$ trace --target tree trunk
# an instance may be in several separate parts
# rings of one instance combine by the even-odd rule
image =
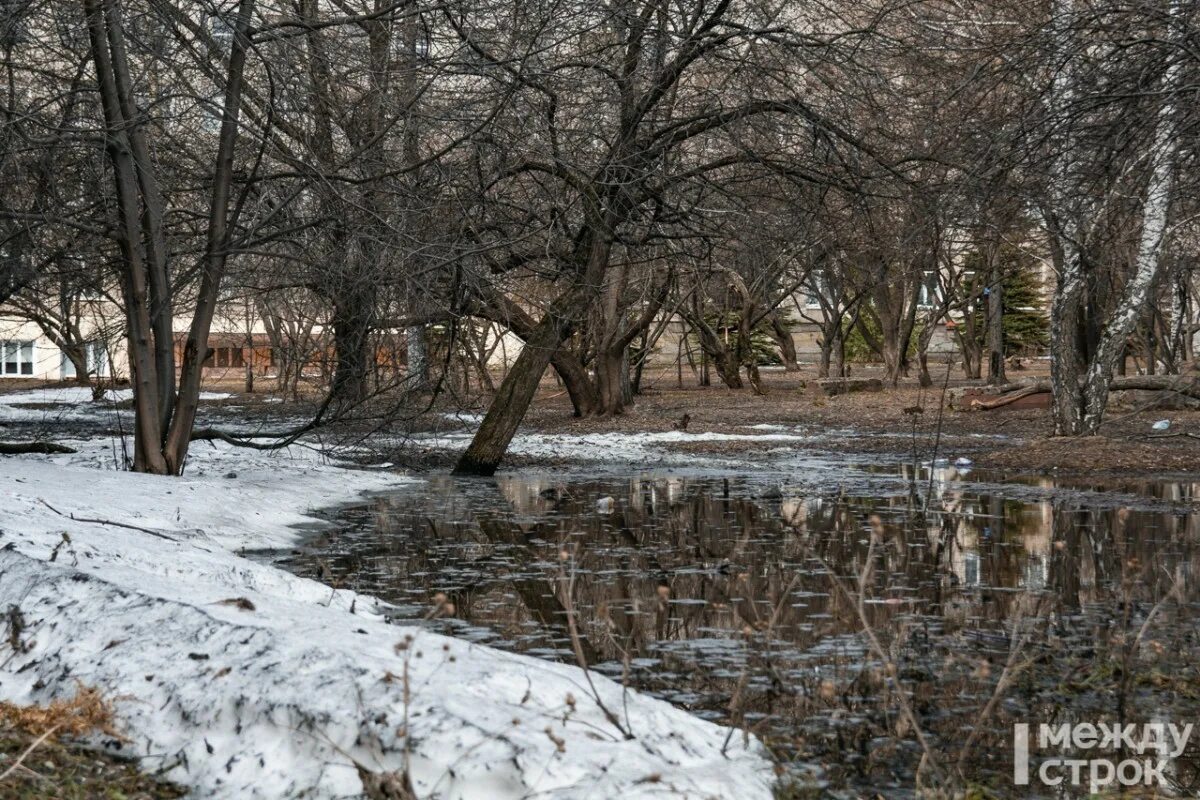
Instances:
[[[373,288],[361,287],[351,292],[342,294],[334,299],[333,327],[335,364],[330,392],[333,398],[339,403],[352,405],[364,401],[369,394],[370,376],[372,367],[371,348],[371,336],[375,297]]]
[[[207,356],[207,342],[227,262],[230,243],[230,210],[233,186],[234,156],[238,137],[241,96],[248,38],[247,34],[256,0],[240,0],[235,26],[234,42],[231,50],[210,205],[204,264],[194,312],[185,348],[177,402],[163,449],[170,474],[181,474],[188,450],[198,406],[204,360]]]
[[[595,413],[606,415],[615,415],[623,413],[630,400],[629,395],[628,347],[615,352],[603,351],[597,354],[595,365],[596,386],[599,403]]]
[[[845,331],[839,324],[834,333],[833,360],[832,368],[834,373],[834,377],[848,377],[849,373],[849,369],[846,360],[846,342]]]
[[[569,337],[594,301],[609,263],[612,243],[612,216],[594,220],[588,232],[585,267],[577,272],[576,280],[566,292],[556,300],[526,340],[521,352],[502,382],[474,438],[455,466],[453,474],[490,476],[494,474],[536,394],[541,378],[556,352]]]
[[[1083,432],[1083,397],[1080,381],[1078,330],[1083,281],[1081,271],[1080,254],[1074,244],[1064,239],[1055,294],[1051,304],[1050,350],[1051,382],[1054,388],[1052,409],[1056,436],[1074,436]]]
[[[833,342],[828,337],[823,336],[819,341],[820,352],[818,366],[818,379],[827,379],[830,375],[830,370],[833,352]]]
[[[427,348],[424,325],[409,326],[405,329],[407,352],[406,388],[411,391],[423,391],[429,384],[429,370]]]
[[[572,403],[574,417],[586,417],[598,413],[600,402],[596,389],[584,365],[577,355],[561,345],[551,358],[551,363],[562,382]]]
[[[111,49],[111,42],[122,38],[117,10],[111,0],[85,0],[84,9],[88,24],[92,57],[95,66],[106,127],[106,145],[112,165],[116,191],[119,226],[116,235],[121,253],[122,285],[135,409],[133,467],[134,471],[167,474],[168,466],[161,450],[165,431],[161,414],[160,391],[145,258],[142,248],[143,220],[137,172],[129,137],[132,120],[125,116],[117,73],[128,73],[128,64],[121,61],[122,50]]]
[[[548,312],[526,341],[520,353],[499,387],[486,415],[471,443],[455,465],[454,474],[490,476],[494,474],[536,393],[539,383],[554,353],[569,332],[571,314]],[[586,304],[582,302],[566,304],[565,311],[581,310]]]
[[[993,251],[988,258],[993,262],[990,271],[990,289],[987,300],[987,330],[989,363],[988,376],[988,383],[992,385],[1000,385],[1007,382],[1005,366],[1005,348],[1003,324],[1003,289],[1001,271],[996,261],[996,255]]]
[[[781,318],[779,312],[772,312],[769,317],[770,330],[780,350],[780,355],[786,372],[799,371],[800,367],[798,363],[795,343],[790,330]]]
[[[1098,430],[1107,406],[1110,383],[1115,365],[1147,302],[1162,265],[1161,253],[1168,234],[1167,224],[1173,191],[1176,152],[1179,145],[1174,126],[1175,108],[1171,93],[1176,87],[1180,64],[1177,59],[1168,67],[1163,83],[1167,98],[1159,109],[1154,136],[1149,152],[1154,164],[1146,191],[1141,230],[1135,263],[1135,274],[1128,280],[1116,309],[1107,322],[1085,377],[1084,394],[1086,404],[1082,425],[1083,432],[1093,434]],[[1181,13],[1177,4],[1172,6],[1172,16],[1177,17]]]
[[[89,386],[91,376],[88,368],[87,353],[84,343],[77,343],[61,347],[62,351],[71,363],[75,370],[74,383],[80,386]]]
[[[900,335],[896,330],[884,330],[881,338],[882,356],[888,381],[894,387],[898,385],[901,375],[904,370],[904,354],[900,340]]]

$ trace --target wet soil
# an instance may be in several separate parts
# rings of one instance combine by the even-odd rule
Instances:
[[[956,412],[943,405],[943,385],[923,389],[909,379],[882,391],[826,397],[817,387],[815,373],[765,372],[766,396],[756,395],[749,390],[733,391],[720,386],[702,387],[659,381],[637,398],[633,408],[618,417],[577,419],[571,416],[569,402],[561,392],[545,390],[527,416],[524,428],[544,432],[564,433],[625,432],[670,430],[689,414],[688,432],[744,433],[755,425],[780,425],[822,435],[819,449],[900,456],[914,449],[931,453],[936,442],[939,452],[971,457],[980,467],[1062,474],[1176,474],[1200,472],[1200,411],[1145,407],[1147,400],[1116,396],[1099,436],[1068,439],[1054,437],[1052,420],[1047,409],[1014,409]],[[723,442],[692,445],[699,452],[734,454],[752,448],[754,444]],[[1157,433],[1150,426],[1165,418],[1172,423],[1167,433]],[[945,389],[980,384],[952,377]],[[855,377],[879,377],[868,367],[855,372]],[[1034,372],[1014,373],[1011,378],[1038,377]]]

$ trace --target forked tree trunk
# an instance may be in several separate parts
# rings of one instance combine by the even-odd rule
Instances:
[[[1068,121],[1059,119],[1062,141],[1056,142],[1060,155],[1053,166],[1051,189],[1052,201],[1048,216],[1048,227],[1055,233],[1057,268],[1056,288],[1051,304],[1049,340],[1051,381],[1053,389],[1052,408],[1056,436],[1073,436],[1083,432],[1083,400],[1080,369],[1079,324],[1084,285],[1080,240],[1083,229],[1080,212],[1076,207],[1078,200],[1071,188],[1070,157],[1075,144]],[[1050,100],[1053,114],[1066,114],[1075,99],[1075,79],[1069,59],[1065,67],[1055,73]],[[1074,45],[1070,35],[1069,17],[1074,11],[1073,0],[1053,0],[1051,11],[1055,29],[1054,49],[1061,55],[1070,52]]]
[[[494,474],[537,391],[541,378],[551,361],[553,354],[567,337],[576,314],[586,308],[591,294],[575,289],[568,292],[569,296],[559,309],[548,312],[525,342],[520,353],[498,388],[487,413],[467,450],[462,454],[453,470],[454,474],[490,476]]]
[[[585,417],[597,413],[600,403],[596,388],[579,356],[570,348],[566,346],[564,341],[551,357],[551,363],[563,384],[572,403],[574,416]],[[499,292],[482,291],[468,299],[472,313],[506,328],[513,332],[527,346],[538,325],[525,309]]]
[[[199,401],[203,364],[207,356],[207,343],[226,267],[230,242],[230,211],[235,153],[238,135],[242,88],[248,39],[247,35],[256,0],[240,0],[235,27],[235,40],[231,50],[210,205],[204,266],[181,369],[178,397],[164,449],[168,470],[173,474],[181,474],[187,454]]]
[[[207,354],[207,341],[228,253],[229,208],[248,31],[255,0],[240,0],[229,61],[210,208],[208,233],[197,300],[184,353],[184,363],[176,396],[171,304],[162,222],[164,204],[134,98],[118,0],[84,0],[90,45],[106,126],[106,145],[111,159],[120,222],[116,237],[119,244],[135,409],[134,470],[162,474],[180,474],[186,456],[198,403],[201,367]]]
[[[112,165],[116,191],[119,225],[117,236],[121,257],[122,288],[135,408],[134,433],[134,471],[167,474],[168,467],[162,451],[164,425],[149,288],[147,255],[143,248],[143,204],[130,135],[136,124],[128,115],[121,88],[128,86],[128,65],[124,58],[123,38],[119,10],[112,0],[85,0],[84,7],[88,25],[92,58],[95,67],[106,128],[106,145]]]
[[[1176,155],[1179,145],[1175,124],[1175,102],[1172,96],[1177,87],[1181,59],[1176,58],[1168,67],[1161,84],[1166,98],[1159,109],[1149,153],[1153,165],[1143,205],[1142,223],[1133,276],[1127,282],[1114,312],[1108,320],[1085,376],[1084,397],[1086,402],[1082,422],[1082,432],[1093,435],[1099,429],[1107,405],[1113,372],[1127,341],[1146,305],[1162,266],[1162,250],[1168,234],[1168,217],[1173,191]],[[1171,11],[1172,21],[1177,22],[1182,14],[1181,3],[1173,3]]]
[[[1082,433],[1095,434],[1100,427],[1107,405],[1111,378],[1128,336],[1136,325],[1139,312],[1145,306],[1159,269],[1162,246],[1167,234],[1166,223],[1171,191],[1173,159],[1164,157],[1154,171],[1148,191],[1134,276],[1129,280],[1113,318],[1109,320],[1085,377],[1084,394],[1086,401],[1082,423]],[[1148,357],[1152,360],[1155,353],[1149,353]]]
[[[536,394],[542,376],[561,346],[572,334],[575,327],[594,301],[609,261],[612,246],[611,229],[614,223],[611,214],[601,221],[594,221],[589,231],[585,265],[570,288],[553,303],[542,319],[531,332],[517,358],[501,383],[484,418],[471,443],[455,465],[454,474],[490,476],[494,474]]]

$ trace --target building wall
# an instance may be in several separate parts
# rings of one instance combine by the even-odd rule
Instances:
[[[0,316],[0,377],[11,379],[26,379],[37,381],[71,379],[75,378],[75,367],[59,347],[35,324],[18,318]],[[123,346],[114,348],[105,333],[105,328],[92,322],[85,321],[82,326],[86,334],[95,334],[89,338],[89,363],[100,377],[122,375],[126,360]]]

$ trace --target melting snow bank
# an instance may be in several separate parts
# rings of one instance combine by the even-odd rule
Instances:
[[[671,449],[674,445],[710,442],[740,442],[778,446],[816,441],[815,436],[789,433],[732,434],[713,432],[664,431],[660,432],[617,432],[578,434],[520,433],[512,441],[507,451],[508,455],[577,460],[587,462],[608,462],[631,463],[650,461],[659,464],[738,463],[736,459],[704,458],[695,454]],[[474,433],[459,431],[441,434],[422,434],[413,437],[413,441],[427,448],[456,451],[466,449]]]
[[[364,791],[359,769],[377,773],[408,770],[418,797],[771,797],[772,771],[760,745],[719,727],[593,674],[598,698],[633,736],[627,739],[606,716],[581,670],[382,622],[378,602],[243,559],[232,548],[276,546],[295,540],[289,525],[312,520],[308,511],[407,480],[387,473],[355,471],[312,461],[212,449],[184,479],[161,478],[80,466],[101,461],[96,452],[63,458],[0,459],[4,515],[0,517],[0,610],[17,609],[23,620],[0,645],[0,699],[37,704],[74,691],[76,681],[99,688],[116,701],[119,721],[141,763],[207,798],[355,797]],[[146,531],[70,519],[62,514],[121,522]]]

